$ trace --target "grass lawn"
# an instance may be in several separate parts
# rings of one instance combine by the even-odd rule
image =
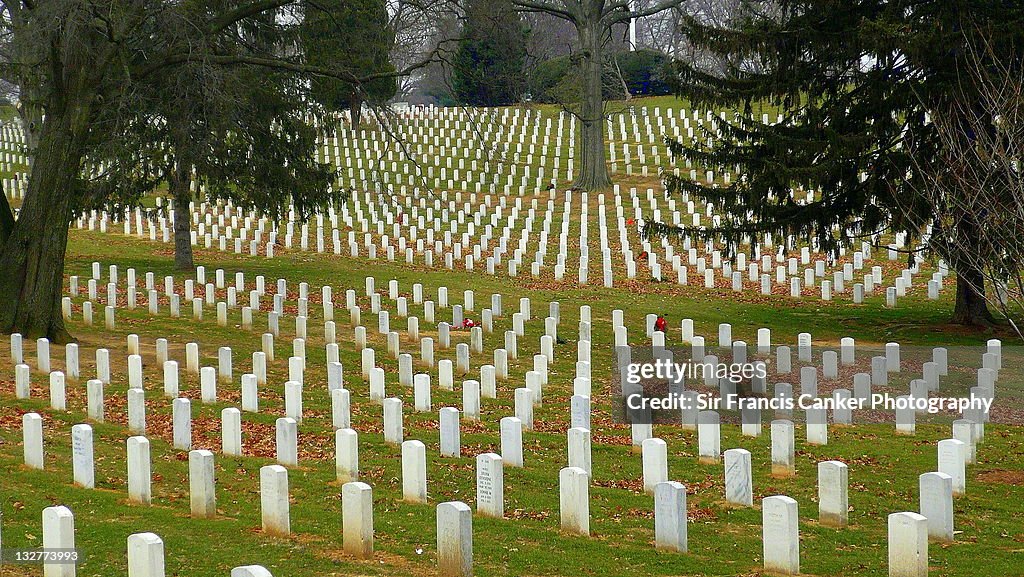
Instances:
[[[262,564],[276,575],[436,575],[435,504],[458,499],[475,507],[475,455],[499,451],[498,419],[514,414],[512,398],[539,347],[549,300],[561,303],[560,337],[543,402],[535,414],[536,431],[524,433],[525,469],[504,468],[506,519],[474,518],[474,558],[476,575],[759,575],[762,556],[760,497],[785,493],[800,502],[801,569],[808,575],[886,575],[886,515],[918,508],[918,475],[936,469],[936,442],[950,436],[949,419],[921,419],[915,436],[897,436],[891,424],[860,424],[849,428],[831,427],[826,447],[804,444],[802,425],[797,429],[797,477],[770,478],[769,414],[759,438],[741,437],[737,424],[722,427],[722,449],[741,447],[752,451],[755,508],[726,507],[722,465],[698,464],[695,432],[657,425],[654,434],[669,444],[669,478],[689,486],[689,554],[657,553],[653,546],[653,499],[642,492],[641,456],[631,450],[628,426],[610,422],[611,310],[623,309],[632,342],[641,343],[645,313],[668,313],[671,342],[679,342],[679,318],[694,318],[696,332],[713,341],[719,321],[732,323],[734,338],[755,344],[757,328],[770,327],[778,344],[795,344],[798,332],[811,332],[816,345],[833,344],[846,335],[871,348],[890,341],[923,346],[980,345],[989,337],[948,326],[952,290],[939,303],[907,298],[891,311],[877,294],[864,304],[731,295],[728,291],[639,282],[609,289],[407,266],[290,251],[269,260],[201,250],[196,259],[209,271],[244,272],[250,288],[256,275],[265,275],[270,293],[277,278],[289,278],[289,300],[258,414],[243,413],[244,458],[220,456],[220,411],[239,404],[238,375],[249,371],[251,353],[259,348],[267,313],[255,313],[254,331],[242,330],[239,309],[230,310],[228,327],[218,327],[212,306],[201,321],[168,318],[166,297],[159,316],[120,307],[114,331],[102,328],[102,307],[97,307],[96,326],[83,325],[78,297],[70,327],[81,347],[82,381],[68,381],[68,413],[49,410],[47,376],[33,372],[31,400],[16,401],[6,338],[0,347],[0,502],[4,547],[40,547],[42,508],[64,503],[76,514],[77,544],[86,557],[78,576],[126,575],[126,536],[149,530],[165,541],[168,575],[225,576],[234,565]],[[426,296],[447,285],[452,303],[462,303],[462,289],[475,290],[478,315],[496,291],[504,295],[505,313],[472,361],[471,379],[502,344],[520,297],[531,297],[534,309],[508,381],[499,382],[498,399],[484,399],[481,423],[462,421],[462,458],[439,458],[437,408],[461,405],[461,392],[432,389],[434,412],[413,413],[412,392],[397,384],[397,363],[388,354],[365,295],[359,301],[378,364],[386,369],[388,394],[405,400],[404,436],[427,444],[429,506],[401,503],[401,451],[382,442],[381,406],[370,403],[344,301],[345,288],[362,295],[366,275],[375,276],[384,307],[395,310],[386,293],[387,280],[398,279],[403,296],[419,281]],[[968,467],[967,494],[955,500],[956,543],[930,547],[931,575],[1021,575],[1024,568],[1024,431],[1020,426],[989,424],[975,464]],[[360,434],[361,479],[374,486],[375,554],[373,561],[354,560],[342,551],[340,486],[335,477],[319,286],[332,285],[345,385],[353,392],[352,425]],[[274,420],[281,415],[298,283],[309,282],[311,299],[299,468],[289,470],[292,537],[271,539],[260,531],[259,468],[274,461]],[[558,470],[564,466],[579,308],[588,303],[593,309],[593,477],[590,490],[591,538],[572,536],[559,531]],[[218,517],[212,521],[189,518],[187,453],[171,448],[170,401],[162,396],[162,371],[156,367],[154,341],[168,338],[172,357],[180,362],[182,395],[193,399],[193,446],[216,452]],[[140,334],[146,371],[148,436],[152,443],[153,506],[129,505],[126,490],[126,336]],[[169,246],[75,229],[68,249],[66,274],[89,278],[91,262],[136,270],[140,287],[149,270],[161,279],[174,272]],[[110,348],[114,375],[106,390],[106,423],[94,423],[97,489],[87,490],[71,485],[70,426],[85,421],[85,379],[95,374],[94,348]],[[850,526],[838,530],[817,524],[816,462],[835,458],[849,464]],[[215,366],[218,346],[233,348],[235,380],[218,386],[219,403],[200,404],[198,377],[184,370],[184,344],[198,341],[203,366]],[[21,413],[39,411],[45,421],[46,471],[27,470],[21,463]],[[1020,357],[1007,336],[999,391],[1020,398]],[[468,342],[468,333],[455,331],[451,349],[437,351],[437,358],[454,358],[454,342]],[[39,575],[40,568],[3,567],[0,575]],[[418,347],[403,334],[402,349],[419,359]],[[63,350],[53,346],[54,370],[63,368]],[[34,343],[26,343],[26,360],[34,364]],[[405,320],[392,317],[392,330],[404,331]],[[423,308],[410,301],[410,315],[422,316]],[[438,321],[450,319],[450,310],[438,309]]]

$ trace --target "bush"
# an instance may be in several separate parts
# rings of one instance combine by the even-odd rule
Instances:
[[[561,56],[541,62],[535,66],[529,79],[529,91],[534,102],[549,103],[565,100],[561,97],[571,83],[567,81],[570,76],[575,74],[571,67],[570,56]]]
[[[671,93],[669,85],[666,81],[671,58],[665,54],[658,51],[645,49],[632,52],[620,52],[614,56],[622,79],[625,83],[631,95],[638,96],[654,96],[667,95]]]
[[[632,96],[652,96],[667,95],[672,93],[667,81],[671,57],[654,50],[639,50],[632,52],[620,52],[613,55],[614,60],[605,67],[604,94],[605,99],[624,99],[623,82]],[[546,103],[575,101],[577,97],[578,83],[577,73],[570,56],[561,56],[541,62],[535,66],[530,76],[529,87],[532,99],[537,102]]]

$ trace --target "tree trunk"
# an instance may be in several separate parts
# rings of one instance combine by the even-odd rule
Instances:
[[[0,247],[4,244],[12,232],[15,224],[14,215],[6,195],[6,191],[0,184]]]
[[[73,340],[65,328],[60,303],[62,294],[64,265],[73,195],[69,193],[80,171],[90,112],[88,104],[69,98],[67,102],[75,102],[67,109],[50,111],[42,125],[27,194],[18,219],[3,245],[0,255],[0,331],[7,333],[18,332],[28,338],[46,337],[57,344]]]
[[[25,138],[25,149],[24,151],[27,156],[28,165],[31,170],[34,160],[34,155],[39,143],[39,136],[43,121],[43,114],[42,107],[35,103],[35,96],[31,89],[26,89],[24,96],[25,100],[23,100],[17,109],[22,125],[23,131]]]
[[[190,203],[193,197],[190,190],[191,182],[191,164],[179,157],[176,165],[168,180],[169,191],[174,203],[174,225],[175,265],[178,270],[191,270],[195,268],[194,263],[191,236],[191,216]]]
[[[606,163],[604,135],[603,69],[602,36],[599,23],[589,17],[580,22],[577,29],[581,48],[582,66],[582,91],[579,117],[580,129],[578,144],[579,160],[578,172],[573,187],[584,190],[596,190],[609,187],[611,183]]]
[[[350,105],[350,109],[351,129],[354,131],[358,131],[360,127],[361,123],[362,110],[363,100],[359,98],[354,97]]]
[[[973,269],[957,271],[957,279],[954,314],[952,319],[954,323],[963,325],[989,327],[995,323],[995,319],[988,308],[985,293],[985,277],[981,271]]]
[[[965,211],[958,216],[954,226],[944,226],[942,219],[936,218],[933,228],[933,244],[939,255],[945,259],[952,271],[956,273],[956,283],[955,305],[952,319],[952,323],[971,326],[990,327],[996,320],[989,310],[986,298],[984,263],[991,262],[992,256],[990,251],[981,240],[980,226],[975,217],[970,211]]]

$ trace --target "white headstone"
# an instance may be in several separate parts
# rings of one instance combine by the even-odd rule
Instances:
[[[647,438],[642,443],[642,459],[643,485],[645,493],[653,495],[655,486],[659,483],[667,481],[668,475],[667,444],[663,440],[656,438]]]
[[[479,382],[474,380],[467,380],[462,382],[463,394],[463,411],[467,420],[476,421],[480,420],[481,400],[481,386]]]
[[[50,406],[53,410],[60,411],[67,411],[66,400],[66,385],[64,373],[58,371],[54,371],[49,374],[49,386]]]
[[[50,363],[49,340],[45,338],[39,338],[37,341],[37,371],[44,373],[51,373]]]
[[[928,573],[928,520],[922,515],[911,512],[891,513],[888,517],[888,573],[890,577],[926,577]]]
[[[473,571],[472,510],[463,502],[446,502],[438,505],[436,510],[438,571],[441,577],[472,577]]]
[[[248,373],[242,375],[241,382],[241,410],[254,413],[259,412],[259,378],[256,374]],[[262,356],[262,353],[256,352],[253,357],[258,354]]]
[[[570,427],[574,428],[577,427],[587,429],[591,429],[591,405],[589,396],[574,394],[570,400],[570,411],[571,415],[570,422]]]
[[[952,476],[939,472],[930,472],[919,475],[919,492],[920,514],[927,518],[927,522],[929,537],[941,542],[950,542],[954,541],[953,498]]]
[[[522,423],[524,430],[533,431],[533,417],[534,411],[533,392],[526,388],[516,388],[514,395],[514,399],[515,415]]]
[[[524,463],[523,459],[522,436],[523,426],[521,420],[515,417],[505,417],[500,420],[500,433],[501,455],[504,463],[509,466],[514,467],[522,467]]]
[[[560,499],[560,523],[563,530],[573,533],[589,536],[590,532],[589,491],[589,477],[583,469],[576,467],[567,467],[560,470],[559,475]]]
[[[727,503],[748,507],[753,505],[753,490],[751,456],[750,452],[744,449],[729,449],[724,452],[725,480],[725,495]]]
[[[458,409],[451,407],[446,407],[439,410],[440,448],[440,455],[446,457],[461,457],[461,451],[459,413]]]
[[[373,510],[372,489],[368,484],[360,482],[347,482],[342,487],[343,545],[346,553],[361,559],[367,559],[372,557],[374,536],[373,521]]]
[[[476,461],[477,512],[485,516],[500,518],[504,517],[503,466],[503,458],[495,453],[485,453],[477,456]]]
[[[794,499],[786,496],[773,496],[762,499],[763,539],[763,550],[764,568],[769,571],[790,575],[794,575],[800,572],[799,526],[798,505]]]
[[[591,434],[590,430],[585,428],[576,427],[570,428],[567,432],[568,466],[582,468],[588,475],[592,475]],[[646,484],[648,477],[647,472],[645,469],[644,480]]]
[[[351,424],[351,406],[350,393],[347,389],[337,388],[330,391],[332,410],[332,424],[334,429],[343,429],[350,428]]]
[[[410,440],[402,443],[402,476],[403,498],[408,503],[427,503],[427,470],[425,445],[419,440]]]
[[[945,439],[938,442],[938,471],[949,475],[952,479],[953,494],[958,496],[965,493],[966,483],[966,445],[961,441],[954,439]]]
[[[358,434],[355,430],[348,428],[338,429],[335,433],[336,473],[338,481],[344,484],[357,480],[359,475],[358,438]]]
[[[75,548],[75,530],[74,517],[70,509],[64,506],[54,506],[43,509],[42,514],[42,548],[47,549],[60,549],[69,550]],[[76,564],[66,563],[48,563],[43,565],[43,577],[76,577]]]
[[[431,411],[431,400],[430,375],[421,373],[414,375],[414,407],[417,412],[427,412]]]
[[[276,420],[276,459],[279,464],[287,466],[298,466],[298,442],[297,423],[294,419],[287,417],[283,417]]]
[[[28,399],[31,395],[31,389],[30,366],[23,364],[18,364],[15,368],[15,388],[16,398],[21,399]]]
[[[221,415],[222,454],[234,456],[243,456],[241,413],[237,408],[231,407],[222,410]]]
[[[191,404],[189,399],[185,398],[176,398],[172,402],[173,440],[173,447],[178,450],[189,451],[191,448]]]
[[[284,386],[285,398],[285,415],[290,418],[294,419],[298,423],[302,423],[303,405],[303,383],[291,380],[286,382]]]
[[[23,340],[22,335],[18,333],[13,333],[10,337],[10,347],[12,363],[16,365],[24,363]]]
[[[792,422],[787,420],[774,420],[771,424],[771,443],[772,475],[782,477],[795,475],[795,449],[794,426]]]
[[[715,463],[719,462],[721,455],[720,442],[721,444],[721,432],[719,414],[714,411],[699,411],[697,427],[698,433],[698,440],[699,460],[704,463]]]
[[[143,389],[134,389],[130,388],[127,392],[128,418],[128,428],[131,433],[138,434],[144,434],[146,430],[146,417],[145,394]]]
[[[75,484],[90,489],[95,487],[95,481],[93,447],[93,431],[90,425],[84,424],[73,425],[71,434],[72,446],[73,475]]]
[[[155,533],[137,533],[129,536],[127,540],[128,577],[165,577],[164,543]]]
[[[22,418],[23,428],[23,448],[24,462],[27,467],[40,470],[44,469],[44,448],[43,421],[41,416],[36,413],[25,413]]]
[[[211,404],[217,402],[217,380],[216,369],[213,367],[202,367],[200,371],[200,391],[202,404]]]
[[[966,458],[966,464],[973,464],[976,460],[976,452],[975,423],[966,419],[958,419],[953,422],[952,430],[954,438],[964,443],[967,455]]]
[[[838,461],[823,461],[818,463],[818,497],[819,521],[822,525],[842,527],[847,525],[848,515],[848,468],[845,463]]]
[[[397,445],[403,442],[404,435],[403,426],[402,403],[401,399],[397,398],[386,398],[383,403],[383,417],[384,439],[386,443]]]
[[[179,382],[178,363],[172,360],[168,360],[163,363],[164,391],[165,396],[171,398],[176,398],[179,393]]]
[[[687,552],[688,548],[687,525],[686,485],[676,482],[668,481],[657,484],[654,491],[655,539],[655,545],[658,550],[678,552]]]
[[[212,518],[216,516],[216,500],[214,454],[207,450],[194,450],[189,452],[189,481],[191,517],[196,518]]]
[[[127,439],[127,462],[128,484],[128,497],[130,501],[147,505],[151,503],[151,474],[150,443],[146,437],[140,436],[135,436]]]
[[[129,388],[136,388],[140,389],[144,388],[142,357],[136,353],[128,356],[128,384]]]
[[[288,470],[279,465],[267,465],[260,468],[260,494],[262,525],[263,533],[274,536],[287,536],[290,532],[289,496]]]

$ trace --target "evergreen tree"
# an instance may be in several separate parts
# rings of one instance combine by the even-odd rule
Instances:
[[[168,195],[174,200],[175,267],[184,270],[194,269],[190,204],[201,185],[207,199],[228,200],[238,206],[256,209],[279,220],[293,207],[299,218],[304,218],[331,199],[335,171],[315,160],[318,133],[312,112],[306,103],[306,79],[289,71],[250,65],[219,67],[189,62],[158,75],[150,75],[137,81],[129,98],[131,115],[117,110],[101,123],[110,127],[96,133],[87,154],[97,176],[81,182],[83,200],[76,210],[105,209],[115,214],[139,205],[143,195],[156,191],[166,183]],[[269,14],[240,26],[238,35],[245,40],[232,48],[234,55],[279,54],[293,36],[275,31]]]
[[[722,239],[732,247],[770,235],[783,242],[789,234],[834,254],[842,246],[865,240],[883,244],[899,232],[946,260],[958,275],[954,323],[988,325],[993,319],[986,305],[984,279],[977,264],[982,249],[977,243],[949,241],[953,238],[971,238],[983,224],[977,214],[963,214],[953,219],[938,219],[938,207],[921,192],[943,167],[943,145],[930,118],[936,114],[965,128],[986,114],[975,105],[982,99],[966,70],[966,54],[981,52],[983,60],[997,58],[1018,78],[1024,69],[1020,57],[1024,43],[1024,5],[998,0],[783,0],[769,3],[747,0],[735,24],[727,28],[706,25],[693,16],[684,20],[683,31],[696,48],[721,57],[728,65],[723,73],[710,72],[688,64],[677,65],[676,93],[696,106],[735,108],[743,113],[715,123],[722,134],[708,147],[709,132],[693,143],[669,143],[674,154],[706,168],[731,169],[736,166],[745,176],[724,187],[706,186],[683,177],[666,179],[669,190],[709,202],[725,213],[719,227],[701,230],[650,224],[647,234],[685,234]],[[798,199],[793,189],[814,190],[813,200]],[[760,105],[768,105],[769,123],[757,117]],[[961,138],[969,143],[972,131],[964,129]],[[778,111],[784,121],[773,122]]]
[[[207,78],[197,70],[195,85],[199,92],[169,90],[163,78],[152,86],[147,98],[137,110],[141,113],[119,133],[121,141],[109,149],[115,154],[114,162],[106,162],[105,178],[98,181],[122,193],[100,196],[109,211],[121,202],[129,206],[138,203],[140,193],[152,192],[166,181],[168,194],[174,201],[175,264],[180,270],[194,269],[191,241],[191,202],[196,199],[193,191],[203,187],[206,194],[198,199],[225,200],[245,209],[255,209],[279,222],[293,207],[298,218],[303,220],[332,200],[340,198],[331,187],[337,171],[316,160],[318,130],[305,103],[301,79],[279,71],[248,67],[235,67]],[[120,183],[133,181],[143,186],[130,187]],[[129,148],[124,145],[134,139],[136,146]],[[173,72],[189,72],[189,66]],[[139,180],[141,174],[148,174],[150,178]]]
[[[387,7],[384,0],[318,0],[314,2],[303,0],[305,6],[301,31],[301,47],[306,64],[314,66],[348,71],[355,78],[370,78],[364,82],[347,82],[336,77],[318,77],[313,80],[311,90],[313,100],[328,110],[349,110],[353,129],[361,125],[361,113],[364,102],[374,105],[384,104],[396,94],[395,68],[390,61],[390,52],[394,44],[394,36],[388,25]]]
[[[525,89],[524,65],[528,35],[521,18],[510,0],[467,0],[461,36],[454,59],[452,76],[453,92],[461,103],[474,106],[502,106],[518,103]]]
[[[70,341],[60,309],[69,220],[85,208],[129,201],[151,187],[154,171],[150,164],[163,158],[122,139],[124,127],[143,113],[160,117],[148,127],[157,131],[172,120],[148,105],[140,106],[158,77],[179,79],[167,91],[202,90],[191,85],[186,68],[197,67],[209,78],[245,67],[252,74],[282,73],[298,75],[288,86],[301,92],[282,92],[260,79],[260,90],[269,90],[282,100],[269,101],[256,90],[246,93],[269,108],[252,117],[250,143],[241,149],[231,120],[220,136],[229,152],[241,155],[266,147],[279,168],[265,165],[250,174],[257,185],[245,194],[262,195],[279,185],[258,182],[279,178],[281,167],[291,168],[283,147],[293,146],[300,152],[313,139],[295,115],[274,112],[278,103],[286,108],[308,100],[308,87],[312,79],[329,78],[360,86],[397,74],[393,71],[359,75],[328,60],[322,67],[304,63],[296,30],[300,24],[302,0],[48,0],[44,2],[4,2],[1,78],[17,86],[30,133],[27,152],[32,158],[25,199],[15,222],[5,197],[0,196],[0,318],[0,332],[18,332],[30,338],[45,336],[55,342]],[[323,167],[310,163],[302,168],[312,183],[323,176]],[[241,98],[236,103],[244,108],[258,101]],[[124,178],[96,171],[120,170]],[[228,155],[221,159],[225,164],[241,160]],[[282,117],[295,124],[281,127]],[[210,150],[202,158],[215,158]],[[188,163],[175,163],[184,170]]]

